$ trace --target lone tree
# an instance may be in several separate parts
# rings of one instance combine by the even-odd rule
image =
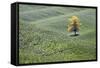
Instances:
[[[79,32],[80,26],[79,18],[77,16],[73,16],[69,19],[70,21],[70,23],[68,25],[68,30],[67,28],[68,32],[74,32],[74,36],[75,36],[79,35],[76,33]]]

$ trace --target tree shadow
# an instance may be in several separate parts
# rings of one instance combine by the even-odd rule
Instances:
[[[72,35],[69,36],[73,37],[80,36],[78,35],[80,34],[76,34]]]

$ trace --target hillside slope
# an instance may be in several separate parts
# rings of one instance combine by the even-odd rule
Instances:
[[[95,30],[96,32],[95,26],[96,22],[95,15],[96,11],[95,9],[83,8],[64,7],[50,7],[46,6],[38,7],[34,7],[28,8],[31,6],[27,6],[28,9],[23,9],[22,5],[20,8],[20,17],[19,38],[19,59],[21,64],[30,63],[39,63],[50,62],[65,61],[88,60],[92,60],[96,59],[96,53],[95,55],[96,49],[96,36]],[[72,16],[75,15],[79,17],[80,18],[81,26],[80,32],[80,36],[72,37],[68,35],[71,34],[67,32],[67,26],[69,22],[68,18]]]

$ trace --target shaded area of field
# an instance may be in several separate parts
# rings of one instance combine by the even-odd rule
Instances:
[[[95,26],[96,22],[95,15],[96,11],[95,9],[83,8],[64,7],[57,7],[39,6],[25,5],[20,5],[19,14],[20,14],[19,19],[20,17],[19,30],[19,62],[20,64],[31,63],[38,63],[49,62],[66,61],[86,60],[92,60],[96,59],[96,38],[95,34],[96,35],[95,31],[96,31]],[[72,16],[73,15],[75,15],[79,17],[82,25],[81,26],[80,32],[80,36],[72,37],[70,37],[68,32],[67,31],[67,24],[69,23],[68,18]]]

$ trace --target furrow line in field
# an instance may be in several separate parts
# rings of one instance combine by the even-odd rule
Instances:
[[[79,13],[86,12],[86,11],[91,11],[91,9],[82,10],[78,12],[74,12],[69,14],[61,15],[60,16],[53,16],[54,17],[46,18],[46,19],[38,20],[38,21],[33,21],[33,22],[30,22],[30,24],[38,24],[38,23],[40,24],[41,23],[43,24],[43,23],[46,23],[47,21],[50,21],[50,20],[52,21],[52,20],[55,20],[55,19],[58,20],[61,19],[61,17],[66,17],[77,14],[78,15]],[[42,23],[42,22],[44,22]]]
[[[48,10],[48,8],[42,8],[40,9],[34,10],[34,9],[30,11],[20,12],[20,14],[24,14],[33,12],[34,13],[35,12],[44,11]],[[58,7],[50,7],[49,9],[56,9]]]

